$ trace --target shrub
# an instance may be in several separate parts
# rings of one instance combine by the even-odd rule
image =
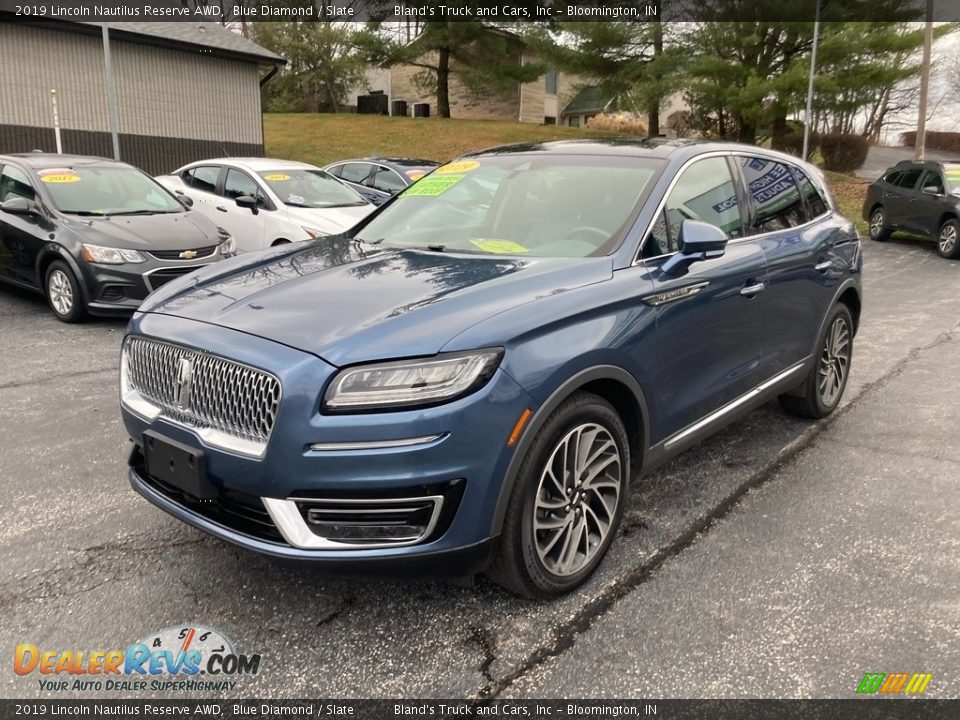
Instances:
[[[802,127],[799,132],[795,131],[788,131],[783,137],[783,151],[800,158],[802,154],[804,137]],[[812,157],[821,143],[819,134],[815,132],[811,132],[809,140],[808,157]]]
[[[649,133],[646,123],[634,113],[601,113],[589,119],[586,124],[586,128],[593,130],[617,132],[645,136]]]
[[[870,144],[866,138],[857,135],[836,133],[823,135],[820,139],[820,149],[824,159],[824,166],[826,170],[838,172],[851,172],[861,167],[866,159]]]
[[[927,148],[936,149],[952,152],[960,152],[960,133],[955,132],[933,131],[926,132],[925,144]],[[917,132],[915,131],[901,133],[901,141],[903,145],[912,147],[916,145]]]
[[[677,110],[670,114],[666,121],[666,127],[678,138],[685,138],[689,137],[693,129],[692,124],[692,113],[688,110]]]

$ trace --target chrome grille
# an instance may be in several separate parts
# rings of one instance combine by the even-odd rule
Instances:
[[[147,402],[158,407],[165,417],[189,426],[208,429],[265,446],[273,429],[281,397],[280,381],[269,373],[207,353],[172,344],[139,337],[129,337],[124,347],[127,384]]]

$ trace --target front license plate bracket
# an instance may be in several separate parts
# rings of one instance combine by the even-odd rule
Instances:
[[[218,491],[206,475],[204,452],[150,430],[143,432],[143,446],[146,471],[151,476],[197,499],[203,500],[217,497]]]

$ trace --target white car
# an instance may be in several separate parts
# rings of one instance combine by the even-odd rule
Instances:
[[[168,175],[156,177],[157,181],[188,202],[192,201],[192,209],[206,216],[231,234],[239,251],[254,251],[281,244],[341,233],[352,227],[377,208],[358,193],[322,169],[305,163],[263,158],[219,158],[191,163]]]

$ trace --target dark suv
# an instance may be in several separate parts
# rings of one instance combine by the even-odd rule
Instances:
[[[882,177],[870,185],[863,207],[863,218],[868,221],[871,239],[885,241],[893,231],[900,230],[936,239],[937,251],[944,257],[953,259],[960,258],[960,222],[960,162],[919,162],[903,161],[885,172]]]

